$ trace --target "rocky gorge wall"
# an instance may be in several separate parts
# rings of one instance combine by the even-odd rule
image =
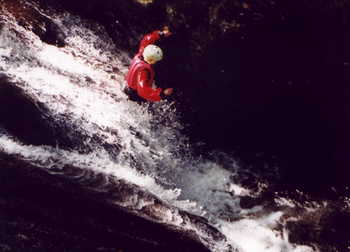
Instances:
[[[274,231],[266,242],[272,251],[300,249],[290,245],[282,229],[288,227],[291,242],[335,250],[348,248],[346,224],[349,220],[347,192],[348,136],[347,89],[344,85],[347,78],[347,48],[343,44],[349,39],[346,32],[348,7],[345,2],[338,1],[327,4],[317,1],[303,2],[173,1],[32,1],[40,8],[31,8],[22,1],[3,1],[0,6],[11,13],[11,19],[2,16],[1,29],[1,129],[1,161],[6,175],[3,179],[2,222],[8,228],[2,234],[3,239],[11,244],[0,245],[5,249],[28,246],[54,249],[55,239],[63,240],[63,248],[79,250],[93,246],[97,249],[112,250],[119,246],[128,251],[143,246],[150,250],[171,249],[220,250],[217,246],[231,237],[225,225],[219,230],[208,224],[209,217],[203,218],[178,210],[178,204],[186,204],[165,196],[158,203],[159,184],[165,183],[162,177],[150,187],[148,177],[137,186],[119,179],[123,174],[114,163],[145,173],[155,170],[175,178],[186,197],[192,196],[205,207],[219,209],[219,224],[224,219],[233,224],[234,243],[256,234],[237,239],[236,231],[258,222],[257,230],[261,230],[260,217],[270,211],[284,212],[283,218],[277,223],[267,223]],[[176,93],[167,106],[155,108],[158,116],[147,115],[147,110],[125,102],[125,97],[116,86],[120,83],[142,34],[168,24],[175,35],[162,43],[166,58],[156,69],[161,85],[175,87]],[[199,165],[199,171],[177,159],[181,155],[186,159],[188,150],[171,127],[179,127],[182,134],[189,138],[194,152],[205,157],[213,149],[228,151],[241,164],[236,175],[236,165],[227,170],[212,168],[212,163]],[[246,186],[258,191],[265,181],[272,184],[260,198],[220,185],[238,178]],[[55,231],[56,226],[70,214],[76,216],[87,210],[74,225],[65,224]],[[215,167],[233,161],[225,155],[214,153]],[[165,112],[175,105],[181,116],[180,123]],[[176,156],[164,157],[171,143],[175,143]],[[40,235],[33,237],[28,230],[52,234],[47,238]],[[121,229],[116,228],[118,222],[108,223],[112,217],[122,221]],[[68,11],[84,19],[63,14],[57,18],[57,13]],[[107,219],[94,214],[100,206]],[[48,194],[26,192],[31,186],[35,192],[48,190]],[[141,237],[147,228],[153,231],[146,237]],[[288,221],[289,217],[301,218],[300,222]],[[319,202],[314,202],[307,193],[314,195]],[[284,202],[283,197],[291,198],[293,203]],[[21,187],[10,184],[14,178]],[[101,222],[98,230],[91,224]],[[90,29],[98,35],[89,36]],[[58,203],[49,196],[59,197]],[[54,211],[44,201],[54,205]],[[30,212],[22,210],[28,204]],[[129,210],[123,215],[125,204]],[[180,229],[174,228],[181,220]],[[249,173],[258,172],[258,177]],[[282,236],[281,241],[273,238]],[[81,205],[73,203],[78,199]]]

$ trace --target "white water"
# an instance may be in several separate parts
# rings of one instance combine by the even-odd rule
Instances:
[[[80,149],[71,151],[44,146],[35,146],[25,145],[5,135],[0,135],[0,150],[9,154],[16,154],[26,161],[41,165],[45,169],[58,170],[68,164],[126,180],[143,188],[168,203],[181,209],[204,217],[224,234],[233,247],[243,252],[301,252],[314,251],[309,247],[293,245],[288,241],[288,230],[278,231],[274,230],[280,222],[283,212],[270,212],[259,206],[249,209],[242,209],[239,204],[240,197],[250,194],[249,190],[241,187],[230,178],[240,167],[229,156],[223,165],[202,157],[196,157],[191,154],[185,137],[180,134],[182,126],[178,119],[173,105],[164,102],[156,104],[152,108],[129,101],[121,91],[123,80],[122,74],[115,74],[110,71],[116,66],[124,74],[127,70],[121,60],[126,58],[125,54],[115,49],[113,43],[104,32],[102,27],[97,26],[92,30],[84,27],[82,20],[67,14],[55,16],[55,21],[59,24],[68,36],[68,46],[60,49],[43,43],[32,33],[15,24],[10,20],[0,36],[0,70],[20,86],[25,92],[48,106],[51,119],[59,118],[63,115],[76,125],[85,136],[84,146],[92,146],[94,151],[84,154],[79,154]],[[101,146],[96,146],[91,142],[94,136],[102,142],[121,150],[117,157],[111,157],[108,151]],[[26,37],[27,45],[15,37],[8,27],[13,27]],[[222,251],[223,244],[218,244],[214,251]],[[139,208],[148,203],[138,199]]]

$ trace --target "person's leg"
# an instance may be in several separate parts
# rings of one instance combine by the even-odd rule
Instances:
[[[129,87],[125,87],[123,91],[124,91],[124,93],[128,95],[129,99],[132,101],[137,102],[139,103],[143,101],[143,99],[137,94],[136,90],[133,89]]]

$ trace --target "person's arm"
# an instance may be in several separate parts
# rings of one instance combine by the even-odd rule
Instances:
[[[144,70],[142,72],[141,70],[137,77],[137,83],[138,81],[137,89],[138,95],[147,100],[155,102],[162,100],[161,96],[162,90],[161,88],[156,88],[152,87],[152,82],[151,84],[150,79],[148,71]]]
[[[162,29],[164,30],[157,30],[150,33],[144,36],[140,43],[139,52],[137,53],[142,54],[145,47],[151,44],[153,44],[157,42],[159,40],[164,37],[167,37],[171,35],[171,32],[170,32],[168,27],[166,26]]]
[[[142,55],[143,52],[145,48],[146,47],[151,44],[153,44],[161,38],[161,31],[157,31],[159,30],[155,31],[154,31],[144,36],[140,43],[139,51],[138,53]]]

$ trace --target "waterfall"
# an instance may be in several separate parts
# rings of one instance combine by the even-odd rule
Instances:
[[[34,33],[20,25],[10,13],[1,13],[0,62],[1,85],[20,94],[36,108],[46,126],[47,132],[37,132],[36,136],[46,135],[49,144],[36,144],[16,136],[13,129],[6,129],[6,123],[0,122],[2,129],[0,135],[0,150],[2,154],[33,166],[48,174],[72,181],[78,185],[94,192],[104,192],[105,201],[118,206],[154,222],[163,223],[183,232],[190,231],[194,232],[200,241],[212,251],[272,252],[285,251],[297,252],[318,251],[314,248],[294,244],[289,241],[284,208],[276,209],[267,209],[261,203],[248,208],[242,208],[240,202],[242,197],[259,197],[258,193],[242,186],[238,173],[241,168],[239,164],[230,154],[215,150],[207,156],[199,156],[193,153],[191,144],[182,132],[185,126],[181,123],[174,103],[165,101],[155,104],[140,104],[129,100],[122,90],[125,83],[124,78],[130,58],[127,53],[120,50],[109,37],[103,27],[68,13],[48,13],[31,3],[32,7],[56,24],[66,36],[64,48],[45,43]],[[120,196],[116,196],[122,183],[135,188]],[[292,203],[276,197],[280,205],[294,207]],[[16,110],[11,120],[16,121],[16,117],[24,116]],[[116,187],[116,192],[109,194]]]

